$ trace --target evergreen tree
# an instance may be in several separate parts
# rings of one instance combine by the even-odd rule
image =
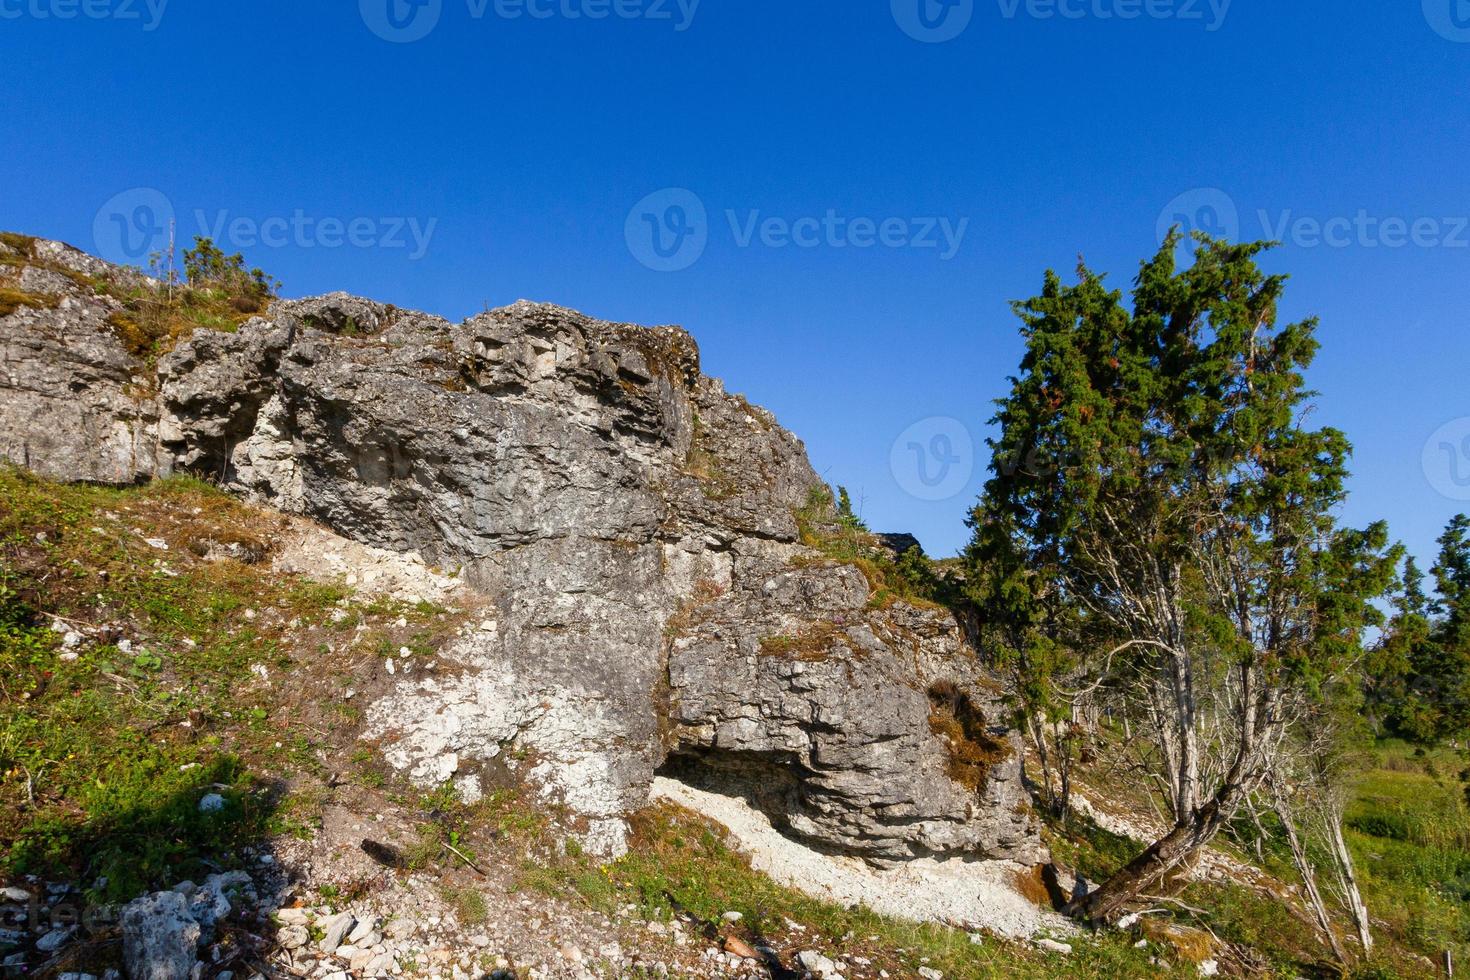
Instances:
[[[1370,601],[1388,588],[1397,559],[1381,523],[1360,532],[1337,527],[1334,514],[1344,498],[1349,444],[1341,431],[1302,427],[1303,372],[1316,353],[1315,322],[1276,323],[1285,278],[1265,275],[1254,262],[1264,244],[1236,245],[1201,237],[1195,264],[1182,272],[1175,268],[1176,233],[1140,268],[1131,309],[1085,265],[1071,287],[1049,271],[1041,295],[1016,305],[1027,349],[1009,396],[1000,403],[991,478],[973,515],[972,576],[990,613],[1010,617],[1011,650],[1032,668],[1038,704],[1054,701],[1056,672],[1077,657],[1100,685],[1126,685],[1133,701],[1146,706],[1157,771],[1174,822],[1169,832],[1071,909],[1086,920],[1109,919],[1159,877],[1207,843],[1270,774],[1275,750],[1290,724],[1350,666],[1361,660],[1361,632],[1382,620]],[[1027,465],[1040,456],[1054,465]]]

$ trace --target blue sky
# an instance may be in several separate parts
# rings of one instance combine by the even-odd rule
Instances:
[[[611,320],[684,324],[701,343],[706,370],[771,410],[804,439],[820,473],[849,487],[874,528],[914,530],[934,554],[952,553],[968,537],[962,521],[984,478],[986,421],[1021,353],[1008,301],[1034,293],[1047,266],[1070,271],[1080,253],[1124,287],[1172,214],[1247,237],[1287,236],[1267,265],[1293,275],[1286,314],[1321,316],[1324,350],[1309,380],[1320,393],[1314,419],[1345,428],[1357,446],[1350,522],[1384,517],[1413,550],[1426,554],[1445,519],[1470,505],[1470,227],[1470,1],[1450,0],[951,0],[513,0],[372,0],[219,2],[144,0],[0,0],[0,90],[6,94],[6,152],[0,155],[0,225],[108,252],[140,244],[170,208],[184,236],[212,230],[299,296],[339,288],[457,318],[522,298],[559,302]]]

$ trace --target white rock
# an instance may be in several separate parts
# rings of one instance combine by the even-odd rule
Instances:
[[[343,944],[343,939],[352,928],[354,924],[354,917],[349,913],[343,912],[330,916],[317,924],[324,934],[317,947],[325,952],[333,951]]]
[[[278,941],[283,948],[289,950],[295,950],[306,946],[310,939],[307,928],[299,923],[280,929],[277,935]]]
[[[720,916],[724,921],[732,923],[740,922],[743,918],[742,912],[734,911],[727,911]]]
[[[213,813],[218,812],[224,809],[226,802],[224,798],[218,793],[209,793],[199,800],[198,809],[200,813]]]
[[[1212,977],[1218,975],[1219,971],[1219,966],[1218,962],[1212,959],[1207,959],[1198,964],[1199,975],[1206,977]]]
[[[941,971],[928,967],[919,967],[917,973],[924,980],[943,980],[943,975]]]
[[[135,900],[124,907],[121,919],[123,935],[123,952],[128,974],[136,980],[187,980],[194,972],[202,929],[190,911],[188,899],[177,891],[155,893]]]
[[[803,968],[819,977],[831,977],[838,972],[833,961],[816,951],[812,950],[806,950],[798,953],[797,960]]]
[[[1036,941],[1036,945],[1040,948],[1048,951],[1064,955],[1070,955],[1073,951],[1073,947],[1069,944],[1058,942],[1047,938],[1043,938]]]
[[[379,921],[373,916],[359,921],[350,932],[347,937],[348,944],[370,946],[375,943],[364,943],[363,941],[378,929]]]
[[[39,951],[48,953],[55,952],[69,941],[75,930],[70,927],[55,929],[47,933],[36,942],[36,947]]]

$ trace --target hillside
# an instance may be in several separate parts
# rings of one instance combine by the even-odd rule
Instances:
[[[1112,763],[1124,734],[1105,725],[1077,780],[1088,805],[1062,824],[1044,825],[1029,800],[1025,742],[1008,725],[1008,693],[936,585],[844,519],[793,435],[700,370],[696,344],[683,330],[604,323],[558,307],[523,303],[457,324],[340,294],[295,302],[165,286],[54,243],[7,235],[0,246],[0,456],[0,807],[6,967],[46,976],[124,970],[135,976],[610,976],[1079,977],[1326,974],[1330,969],[1284,854],[1223,840],[1125,928],[1086,931],[1056,914],[1058,893],[1107,876],[1150,838],[1156,818],[1136,775]],[[1387,746],[1365,763],[1347,825],[1379,937],[1376,976],[1430,976],[1445,949],[1467,952],[1470,828],[1453,758]]]

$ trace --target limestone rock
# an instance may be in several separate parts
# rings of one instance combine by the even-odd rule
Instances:
[[[125,967],[130,980],[189,980],[195,964],[202,928],[190,913],[186,897],[178,891],[156,893],[137,899],[125,906],[121,919],[122,925]]]
[[[313,519],[355,543],[453,570],[486,604],[485,623],[440,652],[445,671],[395,671],[392,690],[366,706],[363,737],[378,741],[388,761],[426,786],[450,780],[470,799],[506,774],[572,811],[590,848],[611,855],[624,848],[627,814],[647,804],[653,775],[663,767],[695,779],[755,780],[760,804],[792,835],[880,863],[945,852],[1040,859],[1039,836],[1025,809],[1012,737],[999,723],[998,695],[951,614],[898,603],[870,610],[870,586],[857,568],[824,561],[802,545],[795,515],[820,485],[800,442],[767,413],[701,373],[698,347],[683,329],[606,323],[554,305],[521,302],[457,323],[343,294],[279,302],[232,333],[197,330],[152,368],[130,357],[111,327],[117,301],[84,288],[90,277],[146,281],[56,243],[34,242],[31,263],[0,265],[34,287],[67,291],[51,306],[21,306],[0,322],[0,456],[54,477],[125,483],[178,470],[202,473],[246,500]],[[955,751],[984,744],[988,763],[963,767]],[[964,723],[934,719],[961,705]]]

